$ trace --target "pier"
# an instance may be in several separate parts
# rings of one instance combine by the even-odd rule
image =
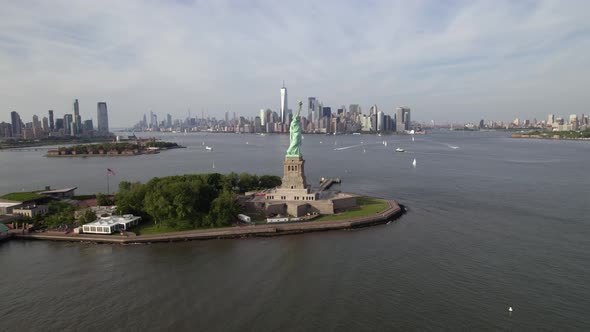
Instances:
[[[319,192],[324,191],[328,189],[334,184],[339,184],[341,183],[341,179],[338,177],[335,178],[323,179],[320,184]]]

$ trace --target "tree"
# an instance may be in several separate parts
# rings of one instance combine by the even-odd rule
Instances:
[[[89,208],[90,209],[86,209],[83,213],[78,219],[78,225],[81,226],[84,224],[92,222],[96,220],[97,218],[95,213]]]
[[[96,196],[97,205],[100,206],[110,206],[114,204],[114,202],[112,198],[101,193],[97,193]]]
[[[244,192],[255,189],[259,186],[259,182],[258,177],[259,176],[243,172],[239,176],[239,184],[240,192]]]
[[[209,214],[208,219],[212,227],[213,226],[222,227],[231,225],[231,223],[235,218],[238,213],[238,209],[235,203],[235,194],[232,192],[227,190],[223,190],[217,198],[213,200]]]
[[[232,190],[236,187],[238,186],[239,178],[239,177],[235,172],[231,172],[223,177],[222,184],[223,182],[223,189],[226,190]]]
[[[272,175],[264,175],[260,176],[259,181],[260,188],[266,189],[271,188],[279,187],[282,183],[282,179],[278,176]]]

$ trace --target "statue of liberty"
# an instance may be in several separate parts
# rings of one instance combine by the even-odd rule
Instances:
[[[300,122],[300,118],[299,116],[302,109],[302,105],[303,105],[302,101],[298,101],[299,107],[296,115],[293,118],[290,125],[290,143],[289,147],[287,151],[287,157],[301,157],[300,149],[302,138],[301,140],[302,135]]]

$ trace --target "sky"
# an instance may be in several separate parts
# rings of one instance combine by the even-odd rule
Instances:
[[[193,116],[202,114],[222,118],[225,111],[249,117],[258,115],[260,108],[279,109],[282,81],[288,90],[290,108],[295,109],[297,100],[314,96],[334,109],[341,105],[360,104],[366,112],[374,103],[388,115],[399,105],[411,106],[413,119],[420,121],[478,121],[482,119],[512,120],[516,117],[546,119],[549,113],[560,115],[590,113],[588,88],[590,83],[590,0],[526,1],[452,1],[223,1],[157,0],[93,1],[61,0],[43,1],[4,1],[0,15],[0,121],[10,121],[10,111],[17,111],[27,123],[35,113],[44,117],[51,108],[58,118],[71,112],[73,99],[79,99],[82,119],[96,119],[96,105],[100,100],[108,103],[110,127],[132,125],[152,109],[162,120],[168,112],[175,118],[186,118],[189,108]]]

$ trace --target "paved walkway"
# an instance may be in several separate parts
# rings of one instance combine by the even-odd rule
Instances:
[[[164,242],[204,239],[237,238],[252,236],[273,236],[308,232],[345,229],[368,226],[374,224],[382,223],[395,218],[403,213],[402,209],[395,200],[388,200],[388,208],[376,214],[370,216],[330,221],[316,221],[300,222],[280,224],[270,224],[234,227],[206,229],[160,234],[135,236],[135,234],[121,235],[117,234],[111,235],[76,234],[47,234],[43,233],[15,234],[15,238],[71,241],[82,241],[125,244],[128,243],[141,243]]]

